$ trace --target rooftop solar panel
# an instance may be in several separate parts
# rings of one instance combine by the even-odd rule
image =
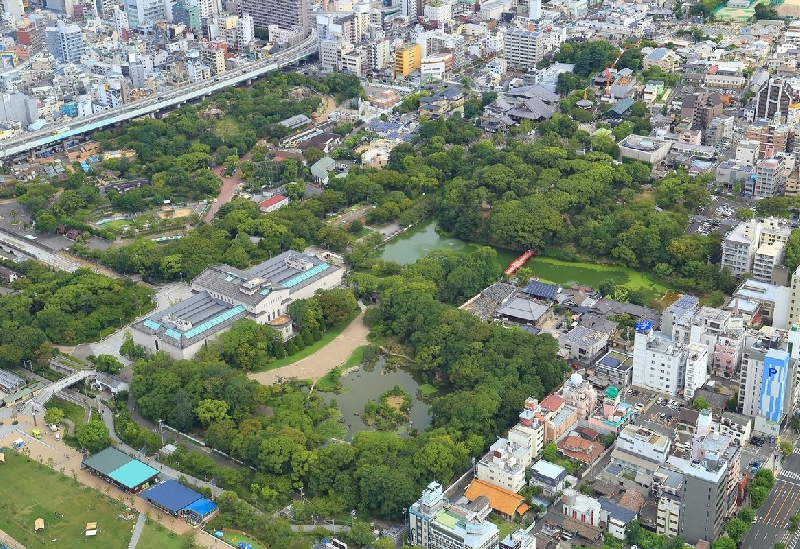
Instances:
[[[548,299],[553,299],[556,295],[558,291],[558,286],[537,281],[531,281],[524,290],[525,293],[538,297]]]
[[[606,356],[601,360],[601,364],[611,368],[616,368],[621,362],[621,361],[615,358],[610,356]]]

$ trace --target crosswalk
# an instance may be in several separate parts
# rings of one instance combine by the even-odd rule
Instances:
[[[794,480],[800,480],[800,473],[799,473],[792,471],[784,470],[780,470],[782,471],[778,474],[778,478],[788,478]]]
[[[796,454],[800,454],[800,446],[793,448],[793,453]]]

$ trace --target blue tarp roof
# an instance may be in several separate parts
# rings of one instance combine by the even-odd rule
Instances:
[[[204,517],[213,512],[217,507],[214,503],[205,498],[201,498],[184,508],[184,510],[193,512],[203,517]]]
[[[139,486],[149,480],[158,475],[158,471],[146,464],[137,460],[133,460],[113,471],[109,477],[127,488],[134,488]]]
[[[194,502],[202,498],[202,495],[192,489],[185,486],[174,480],[168,480],[149,489],[141,494],[145,499],[175,513],[185,508]]]

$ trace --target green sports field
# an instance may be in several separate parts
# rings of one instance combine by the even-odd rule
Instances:
[[[53,471],[46,466],[5,448],[5,463],[0,463],[0,528],[27,547],[44,546],[76,548],[91,547],[106,549],[125,549],[128,545],[137,514],[130,521],[119,517],[127,507],[92,488],[77,483],[72,478]],[[88,522],[98,522],[98,534],[93,537],[86,537],[83,532]],[[34,523],[37,518],[43,518],[45,529],[34,533]]]

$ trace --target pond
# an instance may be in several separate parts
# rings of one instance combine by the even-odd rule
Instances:
[[[666,289],[663,285],[654,282],[642,272],[619,265],[603,265],[592,263],[566,262],[536,255],[525,265],[532,270],[534,275],[544,282],[548,282],[566,287],[575,284],[597,288],[602,282],[609,280],[618,285],[625,285],[632,289],[646,289],[653,297],[660,297]],[[474,251],[479,245],[441,235],[437,230],[435,221],[431,220],[419,224],[387,243],[380,252],[380,258],[404,264],[410,264],[434,250],[445,249],[466,253]],[[514,259],[521,253],[495,247],[500,269],[505,270]]]
[[[341,377],[342,388],[338,394],[330,393],[320,393],[327,402],[335,400],[348,429],[347,441],[357,432],[367,430],[375,430],[375,427],[366,425],[361,418],[366,403],[370,400],[377,402],[382,394],[392,389],[396,384],[411,395],[411,405],[409,415],[411,422],[397,429],[400,434],[406,434],[408,430],[414,428],[424,430],[430,422],[429,411],[430,405],[422,400],[423,395],[420,389],[420,382],[409,372],[400,368],[392,369],[383,368],[384,361],[382,357],[372,371],[359,369]]]
[[[427,222],[424,221],[388,242],[381,250],[380,259],[405,264],[410,264],[432,251],[443,249],[460,252],[469,253],[475,251],[479,246],[475,244],[465,242],[459,239],[446,237],[438,232],[435,221],[431,220]],[[495,248],[498,254],[498,262],[504,270],[517,255],[512,251]]]

